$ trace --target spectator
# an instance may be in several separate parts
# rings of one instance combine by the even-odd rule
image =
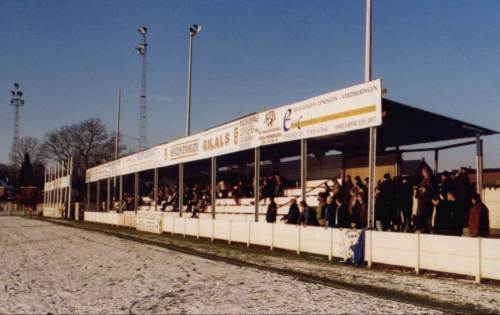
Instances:
[[[461,209],[465,210],[464,211],[464,219],[463,225],[466,221],[467,212],[466,214],[465,212],[471,209],[471,197],[473,193],[473,189],[467,174],[467,168],[461,167],[457,175],[454,180],[454,186],[456,193],[457,201],[460,205]]]
[[[395,214],[396,210],[395,211],[394,201],[395,193],[394,184],[391,178],[389,173],[384,174],[382,182],[380,184],[380,191],[379,195],[381,206],[384,208],[383,215],[381,218],[384,231],[387,230],[391,225],[391,221],[393,226],[398,225],[400,220],[398,220]]]
[[[456,198],[456,194],[451,190],[447,192],[446,200],[449,206],[451,213],[452,219],[450,223],[454,235],[461,236],[463,233],[463,229],[465,221],[465,210],[462,205],[462,203],[458,202]]]
[[[355,202],[352,213],[352,221],[357,229],[361,229],[366,227],[367,225],[367,207],[363,193],[358,193],[355,198]]]
[[[274,196],[270,196],[270,202],[267,209],[266,216],[266,221],[269,223],[274,223],[276,222],[277,212],[277,206],[274,200]]]
[[[357,190],[357,192],[362,194],[365,198],[364,203],[366,204],[367,202],[368,188],[362,181],[360,176],[356,176],[355,179],[355,184],[354,184]]]
[[[435,205],[434,218],[433,234],[452,235],[456,232],[454,230],[453,217],[453,209],[455,205],[455,201],[443,200],[440,197],[440,195],[435,195],[432,200],[434,207]],[[447,195],[450,193],[448,191]]]
[[[330,227],[335,227],[335,222],[336,206],[334,202],[334,198],[333,196],[329,196],[326,200],[325,219],[325,226]]]
[[[440,193],[442,197],[442,199],[446,199],[447,197],[447,193],[452,190],[454,190],[453,187],[454,185],[449,172],[447,171],[445,171],[441,174],[440,179],[441,179],[440,184]]]
[[[225,180],[220,180],[217,185],[217,191],[220,198],[227,198],[228,189],[228,185]]]
[[[386,210],[383,204],[383,201],[380,196],[380,185],[377,185],[375,189],[375,220],[376,230],[380,231],[384,231],[385,229],[383,223],[385,220],[386,215],[385,212]]]
[[[326,202],[326,198],[324,193],[320,192],[318,195],[318,205],[316,209],[316,218],[320,226],[324,226],[325,224],[325,216]]]
[[[481,198],[479,194],[476,193],[471,196],[471,202],[472,206],[470,210],[468,221],[469,231],[469,235],[472,237],[489,237],[489,210],[486,206],[481,200]]]
[[[343,198],[343,202],[345,205],[349,205],[351,200],[351,192],[354,186],[352,182],[351,177],[350,175],[345,175],[344,181],[341,188],[341,193]]]
[[[314,226],[318,226],[318,223],[316,218],[315,211],[309,207],[305,201],[301,201],[300,204],[300,214],[299,221],[298,219],[299,224],[303,224],[305,226],[309,226],[307,225]]]
[[[416,193],[416,196],[418,201],[416,221],[416,228],[424,233],[429,233],[430,221],[432,217],[433,208],[432,199],[434,188],[433,182],[430,173],[429,169],[424,167],[421,172],[423,177],[421,182]]]
[[[290,201],[290,205],[289,209],[288,214],[284,215],[281,220],[285,221],[286,224],[298,224],[299,222],[300,212],[299,208],[297,204],[297,200],[293,197]]]
[[[335,200],[336,205],[335,218],[335,227],[342,228],[350,228],[350,222],[349,211],[347,205],[345,205],[342,198],[338,197]]]
[[[277,173],[277,174],[274,175],[274,184],[275,182],[274,189],[274,196],[281,196],[283,195],[284,183],[283,179],[281,175]]]
[[[236,205],[240,207],[241,203],[240,199],[243,198],[243,184],[240,180],[237,184],[238,185],[233,186],[232,193],[232,195]]]
[[[411,221],[413,206],[413,188],[408,177],[406,176],[401,178],[398,186],[396,195],[397,201],[396,200],[397,206],[402,213],[404,229],[405,233],[409,231],[411,227]]]

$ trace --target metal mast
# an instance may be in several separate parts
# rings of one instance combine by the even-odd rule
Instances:
[[[146,63],[147,43],[146,39],[147,29],[144,25],[138,28],[138,32],[142,35],[142,41],[136,49],[139,54],[142,58],[141,88],[140,101],[140,110],[139,133],[139,145],[140,149],[146,148],[146,118],[147,110],[146,87]]]
[[[121,105],[121,87],[118,91],[117,113],[116,121],[115,138],[115,153],[114,158],[117,159],[118,159],[119,150],[120,138],[120,125]]]
[[[24,105],[23,93],[20,89],[19,83],[14,83],[14,90],[11,90],[11,96],[10,105],[15,107],[15,111],[14,128],[13,135],[11,153],[11,160],[14,164],[16,161],[16,155],[18,151],[19,147],[19,140],[20,118],[19,107]]]
[[[368,211],[369,215],[368,222],[368,226],[373,229],[375,226],[375,203],[376,169],[377,139],[377,127],[370,127],[369,132],[369,176],[368,199]],[[372,0],[366,0],[366,9],[365,54],[365,74],[364,81],[367,82],[371,80],[372,72]]]
[[[191,105],[192,101],[191,100],[192,90],[191,86],[192,80],[192,59],[193,39],[202,29],[201,25],[193,24],[189,29],[189,35],[188,70],[188,89],[187,93],[186,116],[186,136],[189,136],[191,133]]]

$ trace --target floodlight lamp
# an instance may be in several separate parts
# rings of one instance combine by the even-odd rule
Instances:
[[[14,90],[9,91],[11,92],[13,98],[16,94],[16,92]]]
[[[194,24],[189,28],[190,34],[191,36],[195,36],[197,33],[201,32],[202,28],[202,26],[200,25]]]
[[[147,27],[143,26],[142,26],[138,28],[138,32],[143,35],[146,35],[147,31]]]
[[[22,91],[18,91],[17,94],[20,98],[23,94],[23,92]]]
[[[15,89],[19,89],[20,87],[19,83],[14,83],[14,85]]]
[[[145,53],[146,45],[144,44],[139,44],[137,48],[136,49],[137,52],[141,55],[143,55]]]

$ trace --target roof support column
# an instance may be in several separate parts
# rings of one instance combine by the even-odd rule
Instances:
[[[376,153],[377,130],[375,126],[370,128],[369,153],[369,177],[368,200],[368,214],[369,212],[368,221],[368,228],[373,229],[375,225],[375,196],[376,174],[376,157],[377,151]]]
[[[368,227],[373,229],[375,224],[375,213],[374,209],[375,203],[376,163],[376,147],[377,131],[376,127],[371,127],[369,133],[369,177],[368,200]],[[372,36],[371,32],[372,24],[372,12],[371,8],[372,0],[366,0],[366,8],[365,53],[365,76],[364,81],[368,83],[371,79],[372,67],[371,69],[372,57]]]
[[[139,195],[139,173],[138,172],[134,173],[134,209],[137,214],[138,209],[138,205],[139,205],[138,201]]]
[[[120,175],[119,178],[119,207],[118,209],[121,214],[123,211],[123,175]]]
[[[254,194],[255,216],[255,222],[258,222],[259,218],[259,214],[260,192],[260,147],[256,147],[254,150]]]
[[[153,182],[154,188],[153,186],[154,192],[153,190],[154,198],[154,211],[157,211],[158,207],[158,168],[155,168],[154,171],[154,177]]]
[[[90,207],[91,191],[91,182],[89,182],[85,185],[87,186],[86,203],[85,211],[90,211]],[[52,202],[52,197],[51,200]]]
[[[217,166],[217,158],[212,156],[211,161],[211,169],[210,167],[211,173],[211,179],[210,194],[211,208],[212,218],[215,219],[216,203],[216,186]]]
[[[68,189],[67,205],[68,209],[68,218],[71,219],[72,219],[71,213],[72,195],[72,182],[73,164],[73,160],[72,156],[69,160],[68,167],[68,175],[69,179],[68,180],[69,184]]]
[[[301,194],[303,202],[304,201],[306,201],[307,177],[307,158],[308,156],[307,139],[301,139],[300,142],[301,153],[300,166],[301,189]]]
[[[106,207],[106,211],[110,211],[111,199],[111,178],[107,178],[107,190]]]
[[[181,218],[183,214],[184,200],[184,163],[180,163],[179,165],[178,176],[178,201],[179,211],[179,215]]]
[[[480,194],[481,198],[483,198],[483,143],[481,139],[480,134],[477,134],[476,137],[476,185],[477,185],[476,189],[478,194]]]
[[[114,202],[118,200],[117,193],[117,178],[115,175],[113,178],[113,205],[114,203]]]
[[[400,175],[401,177],[401,167],[402,155],[399,146],[396,146],[396,159],[395,172],[395,176],[399,177]]]
[[[101,211],[102,209],[101,210],[100,197],[100,180],[98,180],[96,186],[97,186],[96,189],[96,199],[97,211]]]
[[[437,150],[434,150],[434,172],[437,176],[438,173],[439,159],[439,149],[435,149]]]

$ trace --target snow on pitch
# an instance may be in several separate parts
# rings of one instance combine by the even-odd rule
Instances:
[[[0,217],[0,313],[194,313],[410,313],[429,313],[431,310],[339,289],[298,281],[292,278],[258,270],[230,265],[113,237],[34,220],[12,217]]]

